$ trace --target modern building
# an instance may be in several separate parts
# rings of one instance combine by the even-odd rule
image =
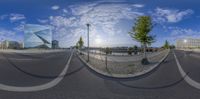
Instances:
[[[55,49],[59,48],[59,41],[55,40],[53,40],[52,43],[52,48]]]
[[[51,48],[52,46],[52,34],[51,27],[47,26],[38,25],[32,24],[27,24],[26,26],[25,24],[24,31],[24,47],[27,48]]]
[[[24,43],[22,42],[20,42],[20,48],[24,49],[22,48],[24,48]]]
[[[21,49],[22,47],[20,43],[16,41],[10,41],[6,40],[2,42],[1,43],[1,49]]]
[[[176,48],[179,49],[187,49],[200,48],[200,39],[188,38],[184,38],[186,39],[178,39],[176,42]]]
[[[2,42],[2,48],[4,49],[8,49],[9,45],[9,42],[10,41],[6,40]]]

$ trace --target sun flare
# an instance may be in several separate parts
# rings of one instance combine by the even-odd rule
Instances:
[[[97,44],[101,44],[102,43],[102,39],[98,38],[96,39],[95,40],[96,45]]]

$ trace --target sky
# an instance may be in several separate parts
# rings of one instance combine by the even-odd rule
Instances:
[[[161,47],[167,39],[171,44],[175,44],[176,39],[185,38],[200,38],[200,6],[199,8],[200,2],[199,0],[0,0],[0,41],[9,40],[23,42],[24,38],[24,25],[29,24],[35,24],[51,26],[54,40],[58,40],[61,47],[67,47],[75,45],[79,38],[82,36],[86,46],[87,44],[87,29],[86,25],[87,23],[91,24],[90,31],[90,45],[94,47],[109,47],[126,46],[130,46],[139,45],[139,43],[130,37],[128,33],[134,25],[136,18],[143,15],[147,15],[152,17],[152,21],[155,25],[150,34],[156,35],[156,41],[150,46],[157,47]]]

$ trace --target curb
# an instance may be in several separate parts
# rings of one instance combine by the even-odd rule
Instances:
[[[88,63],[77,54],[77,55],[82,62],[92,70],[97,73],[104,76],[111,78],[125,79],[130,78],[135,78],[143,76],[145,76],[145,75],[150,73],[157,69],[162,62],[166,59],[169,54],[170,50],[168,50],[167,54],[159,61],[160,62],[156,64],[149,69],[142,72],[141,72],[134,74],[120,75],[122,74],[111,74],[104,72],[103,72],[100,70],[95,68],[91,65]]]

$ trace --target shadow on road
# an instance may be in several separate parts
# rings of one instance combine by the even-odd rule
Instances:
[[[185,78],[189,73],[186,74],[186,75],[178,80],[173,82],[169,84],[157,86],[150,87],[148,86],[137,86],[129,85],[119,81],[117,83],[121,85],[129,88],[140,89],[159,89],[171,87],[176,85],[183,81]]]
[[[7,57],[6,56],[3,52],[2,54],[11,65],[15,68],[21,72],[22,72],[27,75],[38,78],[48,79],[52,79],[60,77],[64,77],[69,76],[77,72],[78,72],[84,68],[84,66],[78,68],[73,71],[70,72],[65,74],[66,75],[59,76],[55,75],[57,76],[50,76],[40,75],[28,72],[20,68],[13,62]],[[68,56],[67,54],[65,58],[69,57]],[[67,64],[67,61],[66,62]]]

